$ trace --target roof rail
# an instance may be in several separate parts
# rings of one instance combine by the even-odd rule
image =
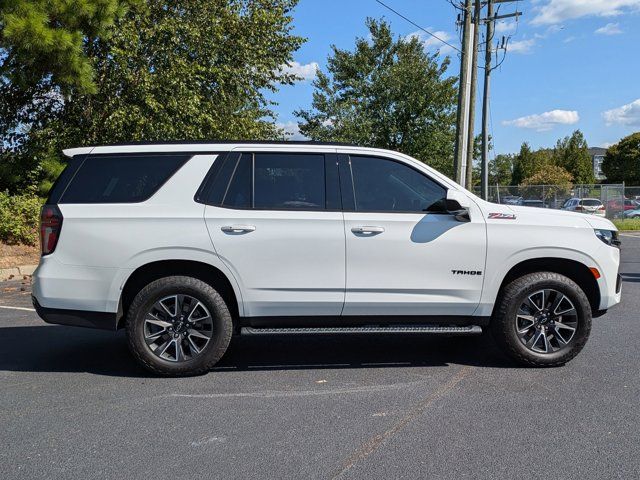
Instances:
[[[294,145],[308,145],[331,146],[359,146],[355,144],[344,142],[325,142],[309,140],[223,140],[169,140],[167,141],[137,141],[102,144],[99,146],[119,146],[142,145],[155,145],[196,144],[217,144],[221,145],[228,144],[271,144]]]

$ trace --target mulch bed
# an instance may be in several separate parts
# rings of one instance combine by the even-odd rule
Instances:
[[[40,251],[39,246],[17,245],[8,245],[0,242],[0,269],[9,268],[25,265],[35,265],[39,263],[40,255]]]

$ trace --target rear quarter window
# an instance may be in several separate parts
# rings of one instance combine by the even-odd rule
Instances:
[[[84,161],[62,195],[60,203],[134,203],[144,201],[151,197],[175,172],[184,165],[191,155],[134,154],[136,155],[100,155],[88,156]]]

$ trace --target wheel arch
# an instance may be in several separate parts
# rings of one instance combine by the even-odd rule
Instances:
[[[599,310],[601,298],[600,290],[597,281],[589,267],[579,261],[565,258],[547,257],[539,257],[522,261],[513,266],[504,277],[498,290],[498,295],[494,307],[494,311],[499,302],[501,296],[505,286],[514,280],[524,275],[531,273],[545,271],[557,273],[565,276],[572,280],[583,290],[589,301],[593,315],[596,316]]]
[[[213,265],[198,261],[182,259],[178,260],[162,260],[150,262],[140,266],[131,273],[123,285],[118,307],[118,315],[117,328],[122,328],[129,306],[139,291],[151,282],[160,278],[177,275],[191,276],[207,283],[216,289],[226,302],[234,320],[239,318],[241,308],[239,295],[235,290],[230,280],[225,273]]]

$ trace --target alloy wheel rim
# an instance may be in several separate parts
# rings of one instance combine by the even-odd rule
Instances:
[[[578,326],[578,314],[574,305],[566,295],[554,289],[541,289],[527,296],[519,307],[515,317],[515,325],[517,336],[524,346],[535,353],[548,354],[555,353],[566,348],[574,337]]]
[[[205,349],[213,337],[213,319],[207,307],[196,298],[189,295],[176,294],[164,297],[154,303],[144,317],[144,326],[143,331],[145,343],[152,353],[160,359],[177,363],[189,361],[200,355]]]

